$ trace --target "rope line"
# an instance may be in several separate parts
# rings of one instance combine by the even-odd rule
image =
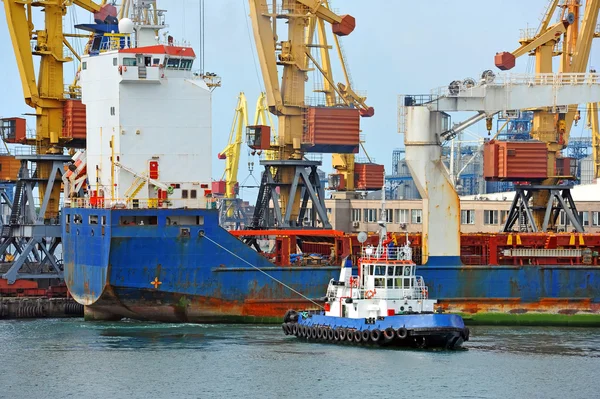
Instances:
[[[261,269],[253,265],[249,262],[233,252],[224,247],[215,241],[211,239],[205,235],[204,238],[208,240],[225,251],[232,255],[253,268],[257,270],[265,275],[288,289],[322,309],[324,307],[319,304],[281,281],[267,273]]]

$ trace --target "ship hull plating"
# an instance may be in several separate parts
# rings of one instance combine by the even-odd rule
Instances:
[[[86,306],[86,318],[110,320],[124,318],[173,322],[278,322],[288,309],[319,309],[312,301],[321,297],[331,279],[339,274],[339,266],[276,266],[267,259],[218,226],[218,214],[215,210],[161,209],[98,209],[64,208],[63,213],[63,237],[65,280],[74,299]],[[533,324],[558,325],[600,325],[600,269],[595,266],[524,265],[520,266],[469,266],[443,263],[421,266],[417,270],[428,283],[430,296],[438,299],[440,306],[449,312],[461,314],[467,323]],[[144,224],[122,224],[124,220],[146,220]]]

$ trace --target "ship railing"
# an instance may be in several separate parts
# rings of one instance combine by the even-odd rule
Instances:
[[[75,208],[104,209],[179,209],[183,208],[196,209],[217,209],[217,202],[215,198],[193,199],[175,199],[171,200],[167,199],[150,198],[146,199],[113,199],[102,197],[93,197],[89,198],[74,198],[65,200],[64,207]]]
[[[387,246],[381,247],[367,246],[362,248],[362,256],[363,260],[369,260],[374,261],[378,260],[383,261],[411,261],[411,249],[402,247]]]
[[[557,87],[577,85],[586,85],[591,86],[600,84],[600,75],[594,71],[586,73],[550,73],[530,74],[520,73],[500,74],[492,76],[486,79],[482,79],[473,86],[472,81],[458,82],[456,86],[448,85],[436,88],[431,91],[431,97],[482,97],[482,92],[480,91],[486,87],[511,86],[517,85],[526,86],[544,86]]]

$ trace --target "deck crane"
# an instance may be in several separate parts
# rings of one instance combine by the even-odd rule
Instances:
[[[238,178],[238,172],[241,148],[243,140],[243,134],[248,123],[247,101],[244,93],[242,91],[238,97],[238,102],[236,107],[229,138],[228,143],[224,150],[218,154],[218,158],[226,161],[226,165],[223,178],[226,183],[224,197],[231,199],[236,198],[237,194]]]
[[[515,58],[528,53],[535,56],[535,74],[553,73],[553,56],[560,56],[559,73],[582,73],[586,71],[592,43],[594,37],[600,8],[600,0],[586,0],[583,15],[580,11],[583,3],[579,0],[552,0],[545,13],[539,28],[535,34],[525,31],[519,48],[511,53],[504,52],[496,54],[495,61],[497,67],[502,70],[511,69],[515,64]],[[548,156],[548,178],[543,181],[542,185],[554,185],[567,176],[557,176],[557,155],[568,145],[570,132],[573,122],[577,123],[579,117],[576,102],[556,112],[546,109],[535,109],[531,134],[534,139],[547,143]],[[537,227],[541,228],[544,223],[544,205],[548,201],[550,194],[549,190],[540,189],[533,192],[532,199],[534,204],[533,215]],[[595,169],[598,173],[598,147],[593,150]],[[559,22],[553,25],[549,24],[558,9]],[[598,143],[597,133],[592,133],[596,141]],[[594,107],[588,107],[592,113]],[[590,119],[594,127],[594,118]],[[562,47],[557,46],[562,40]]]
[[[288,0],[274,1],[269,4],[263,0],[249,0],[251,18],[256,46],[266,90],[267,103],[270,112],[278,117],[278,141],[271,146],[270,131],[267,126],[249,126],[247,130],[247,140],[250,147],[256,150],[274,150],[278,159],[260,161],[265,168],[251,225],[252,228],[274,227],[283,228],[295,228],[305,226],[331,228],[324,206],[324,191],[320,184],[317,169],[321,162],[304,160],[306,137],[320,138],[332,112],[352,126],[349,130],[340,129],[334,133],[341,137],[351,137],[356,139],[349,148],[342,149],[336,141],[327,143],[332,153],[354,152],[359,144],[359,109],[352,107],[329,108],[307,107],[305,103],[305,93],[306,75],[309,70],[307,58],[311,58],[308,36],[311,19],[316,24],[330,24],[335,35],[342,36],[350,34],[355,28],[355,19],[348,15],[340,16],[329,9],[322,0]],[[278,19],[287,22],[287,37],[283,40],[284,33],[278,30]],[[312,205],[314,217],[310,220],[306,219],[309,200]],[[274,209],[274,219],[271,221],[269,207],[272,202]],[[279,65],[284,69],[279,82]],[[319,66],[310,60],[315,67],[323,74]],[[313,145],[312,151],[323,152]]]
[[[447,86],[434,95],[422,96],[402,96],[399,100],[399,131],[404,134],[407,164],[423,199],[423,263],[434,264],[437,257],[452,258],[460,264],[460,201],[441,158],[441,141],[449,139],[462,129],[499,112],[530,108],[550,107],[554,108],[580,102],[597,102],[600,98],[600,77],[596,74],[569,73],[565,74],[550,74],[494,76],[489,75],[478,84],[471,87],[461,87],[457,90]],[[549,199],[543,205],[544,214],[543,226],[558,218],[558,211],[563,210],[574,226],[581,228],[574,204],[559,186],[549,190]],[[507,224],[522,216],[532,222],[533,216],[527,195],[522,193],[515,197],[515,201],[520,201],[519,207],[513,206]],[[448,112],[478,112],[473,116],[451,129]],[[534,223],[529,223],[534,232],[539,231]],[[444,221],[444,229],[439,228],[440,219]],[[554,207],[554,201],[560,202],[560,208]]]

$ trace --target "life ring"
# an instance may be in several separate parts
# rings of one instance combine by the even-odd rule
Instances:
[[[394,339],[395,335],[395,330],[391,327],[387,327],[383,332],[384,339],[387,341],[390,341]]]
[[[288,323],[282,323],[282,327],[283,331],[285,334],[285,335],[289,335],[289,328],[287,324]]]
[[[362,340],[364,343],[368,343],[369,340],[371,335],[369,330],[363,330],[361,334],[362,334]]]
[[[118,66],[118,71],[121,75],[122,73],[122,66]]]
[[[427,291],[424,287],[422,290],[422,295],[424,299],[427,299]]]
[[[397,330],[397,335],[399,339],[403,339],[407,338],[408,334],[408,330],[404,327],[402,327]]]
[[[371,331],[370,335],[373,342],[377,342],[380,340],[381,336],[381,332],[379,329],[375,329]]]
[[[127,67],[125,66],[123,66],[123,71],[126,72],[127,71]]]
[[[353,336],[355,342],[357,343],[361,343],[362,341],[362,332],[357,330],[355,330]]]
[[[346,329],[342,328],[340,328],[339,331],[339,341],[345,341],[347,336],[347,332]]]
[[[366,299],[370,299],[373,298],[376,293],[376,291],[374,290],[367,290],[365,293],[365,297]]]

